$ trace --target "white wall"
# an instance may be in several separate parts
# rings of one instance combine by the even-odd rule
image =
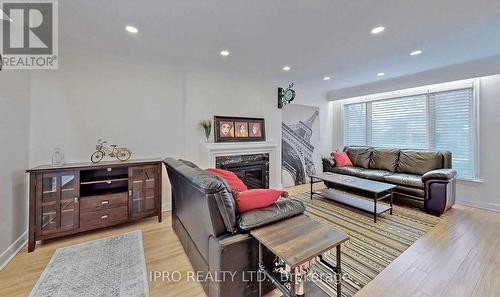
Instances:
[[[182,70],[144,63],[134,63],[128,60],[74,54],[62,56],[59,71],[44,71],[34,73],[32,79],[31,123],[30,136],[30,165],[50,164],[50,157],[54,147],[60,147],[64,153],[67,162],[88,161],[98,138],[103,138],[111,142],[128,146],[136,157],[147,157],[180,156],[183,152],[181,124],[184,120],[183,103],[183,77]]]
[[[187,70],[181,67],[170,67],[157,62],[123,60],[116,57],[108,57],[101,55],[90,55],[72,51],[61,56],[59,71],[33,73],[32,92],[30,142],[30,166],[50,163],[50,157],[54,147],[60,147],[65,154],[66,162],[88,161],[98,138],[129,147],[132,151],[134,158],[167,157],[185,158],[197,163],[203,134],[198,123],[203,119],[213,119],[214,115],[248,116],[266,118],[267,139],[280,145],[280,128],[281,114],[275,106],[276,88],[271,84],[252,77],[191,68]],[[164,173],[164,209],[170,208],[170,193],[167,175]]]
[[[479,117],[480,121],[479,126],[479,138],[480,146],[479,150],[480,164],[480,182],[458,181],[456,202],[460,204],[500,211],[500,193],[498,190],[498,183],[500,180],[500,158],[498,154],[500,143],[500,139],[498,136],[498,127],[500,127],[500,75],[482,77],[480,80]],[[350,99],[331,101],[332,115],[331,120],[338,129],[333,129],[332,147],[341,149],[343,144],[342,136],[342,132],[340,128],[342,101]],[[413,85],[407,85],[413,87],[422,86],[417,79]],[[393,91],[398,89],[385,86],[384,91]]]
[[[28,167],[29,127],[30,79],[29,73],[25,71],[4,71],[0,71],[0,154],[1,158],[0,179],[0,268],[27,239],[25,232],[27,228],[28,214],[28,206],[26,193],[26,178],[25,171]]]
[[[248,77],[241,74],[229,74],[211,71],[204,69],[189,69],[186,75],[186,94],[185,109],[186,119],[184,127],[186,157],[195,162],[206,162],[201,156],[203,152],[200,145],[205,139],[204,133],[198,123],[203,119],[213,119],[213,115],[226,116],[263,117],[266,122],[266,141],[276,143],[281,151],[280,139],[281,135],[281,113],[277,108],[276,88],[271,84],[253,77]],[[213,141],[213,128],[209,141]]]
[[[145,62],[135,63],[131,60],[123,60],[117,57],[91,56],[74,52],[60,56],[60,70],[34,72],[32,76],[32,86],[30,133],[30,166],[50,163],[52,151],[59,146],[64,153],[66,162],[82,162],[89,161],[90,156],[95,149],[96,140],[100,138],[128,147],[132,150],[134,158],[163,158],[167,156],[180,157],[184,153],[182,123],[184,122],[183,101],[183,70]],[[164,207],[170,208],[168,181],[164,173]]]

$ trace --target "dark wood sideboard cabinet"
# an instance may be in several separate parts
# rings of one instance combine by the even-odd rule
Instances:
[[[111,161],[96,164],[90,163],[70,163],[59,166],[40,166],[27,170],[30,179],[29,202],[29,230],[28,251],[32,252],[35,248],[36,241],[50,239],[86,231],[138,220],[143,218],[156,216],[161,223],[162,191],[162,159],[148,159],[147,160]]]

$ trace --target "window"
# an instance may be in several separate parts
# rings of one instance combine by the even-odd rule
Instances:
[[[470,179],[474,178],[474,172],[473,161],[474,157],[473,146],[473,92],[472,88],[434,93],[430,94],[430,102],[431,124],[430,122],[431,147],[437,150],[448,150],[452,151],[453,157],[453,167],[458,171],[460,176],[464,178]]]
[[[459,178],[466,179],[476,179],[474,151],[475,151],[474,128],[474,88],[469,83],[469,87],[449,90],[423,92],[409,96],[375,100],[366,100],[362,102],[344,105],[344,145],[368,145],[378,147],[390,147],[437,150],[450,150],[453,155],[453,167],[457,170]]]
[[[419,149],[424,149],[428,147],[427,138],[427,126],[426,119],[427,115],[426,102],[427,100],[425,95],[406,97],[394,99],[375,101],[371,103],[371,138],[370,145],[378,147],[399,147],[404,148],[409,147]]]
[[[350,145],[364,145],[366,142],[366,104],[353,104],[345,106],[345,119],[346,119],[344,127],[344,143],[348,143]]]

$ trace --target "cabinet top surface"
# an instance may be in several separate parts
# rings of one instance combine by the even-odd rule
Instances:
[[[42,165],[28,169],[26,172],[31,172],[44,171],[55,170],[78,169],[87,169],[105,167],[116,166],[120,166],[143,165],[153,163],[158,163],[164,160],[160,158],[151,158],[149,159],[134,159],[126,161],[104,161],[97,163],[88,162],[68,163],[61,165],[56,166],[50,165]]]

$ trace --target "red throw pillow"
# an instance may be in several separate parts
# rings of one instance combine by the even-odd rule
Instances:
[[[353,166],[353,165],[346,152],[332,152],[332,156],[334,159],[336,163],[336,166],[340,167],[344,167]]]
[[[205,170],[217,176],[218,176],[226,181],[229,186],[231,190],[239,192],[248,190],[247,186],[241,181],[235,173],[226,170],[213,168],[209,168]]]
[[[235,194],[235,199],[237,210],[240,213],[246,212],[255,209],[266,207],[274,204],[278,200],[280,196],[287,197],[288,193],[283,191],[272,189],[252,189],[244,191]]]

